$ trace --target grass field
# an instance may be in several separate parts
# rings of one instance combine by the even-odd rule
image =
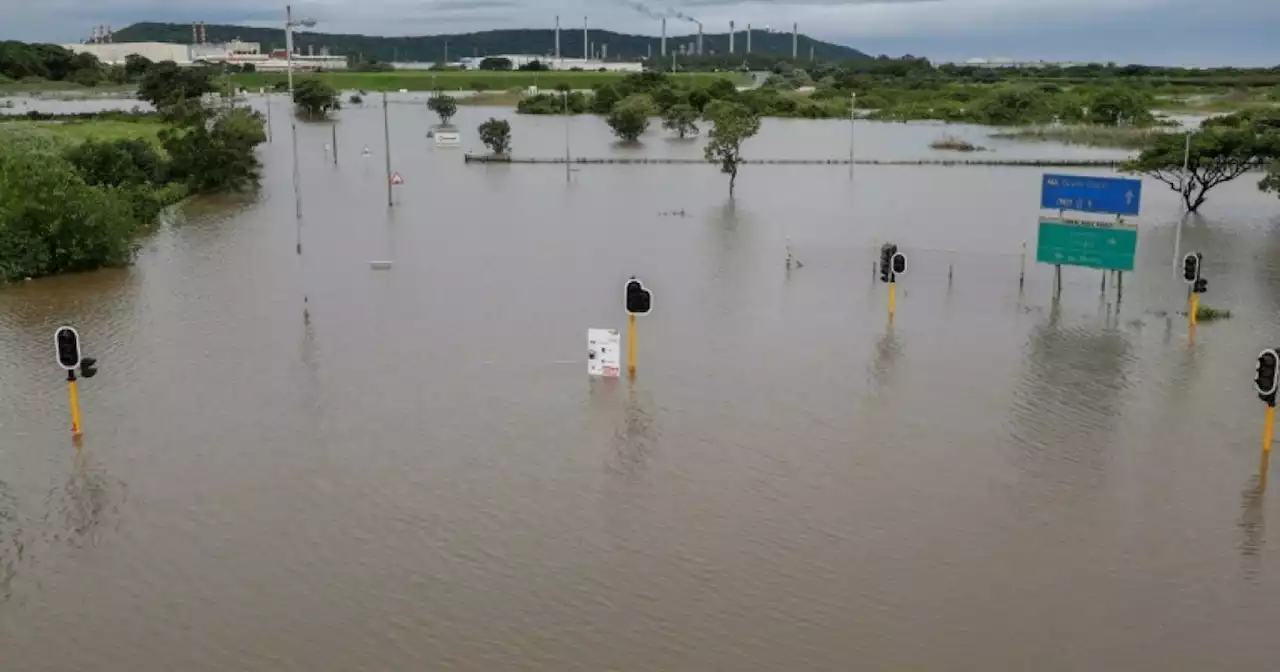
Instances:
[[[352,72],[329,72],[299,75],[303,77],[318,77],[339,90],[390,91],[469,90],[497,91],[534,86],[541,88],[553,88],[563,83],[574,89],[589,89],[595,86],[620,81],[626,73],[603,72],[541,71],[397,71],[372,73]],[[277,82],[284,82],[288,79],[284,73],[249,73],[230,76],[236,85],[251,90],[273,87]],[[750,80],[739,73],[688,73],[673,75],[678,78],[691,80],[698,84],[707,84],[719,78],[726,78],[742,85]]]
[[[74,121],[25,121],[0,122],[0,131],[44,133],[76,143],[92,140],[109,141],[124,139],[144,139],[158,144],[158,134],[165,126],[157,120],[136,121],[102,120]]]

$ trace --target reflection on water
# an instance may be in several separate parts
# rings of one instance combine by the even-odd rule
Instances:
[[[653,404],[647,393],[637,390],[634,382],[628,382],[623,397],[622,419],[620,425],[615,431],[613,439],[613,459],[609,461],[609,469],[626,480],[633,481],[641,478],[646,464],[650,459],[658,441],[659,431],[657,427]]]
[[[24,549],[24,541],[22,537],[22,527],[18,517],[17,501],[10,491],[10,487],[2,477],[0,477],[0,603],[7,601],[11,595],[11,583],[23,559]]]
[[[1250,484],[1241,492],[1241,518],[1239,523],[1243,536],[1240,546],[1241,553],[1247,558],[1259,556],[1263,551],[1265,544],[1266,521],[1265,500],[1268,479],[1270,451],[1263,451],[1257,474],[1250,479]],[[1256,565],[1251,570],[1251,574],[1259,571]]]
[[[103,534],[119,521],[118,514],[127,497],[127,489],[123,483],[111,477],[91,456],[89,450],[77,445],[73,456],[70,472],[63,483],[51,490],[46,501],[45,523],[52,541],[64,542],[76,547],[97,545]]]

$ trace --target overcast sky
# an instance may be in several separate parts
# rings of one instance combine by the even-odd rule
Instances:
[[[579,25],[586,14],[592,26],[623,32],[657,35],[660,25],[653,15],[681,13],[704,22],[706,32],[727,32],[728,21],[786,31],[797,21],[803,33],[877,54],[926,56],[936,61],[953,61],[976,57],[1008,57],[1021,60],[1079,60],[1198,65],[1280,65],[1280,0],[774,0],[751,2],[728,0],[688,0],[670,3],[603,0],[311,0],[295,4],[295,10],[321,20],[317,31],[387,35],[439,34],[503,28],[550,27],[558,13],[566,25]],[[96,23],[119,28],[138,21],[192,22],[279,25],[285,7],[257,0],[0,0],[0,39],[61,42],[82,40]],[[682,29],[681,21],[668,22],[672,35]]]

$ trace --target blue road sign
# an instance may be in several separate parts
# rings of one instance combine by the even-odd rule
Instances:
[[[1135,216],[1139,214],[1142,182],[1136,179],[1045,174],[1042,181],[1041,208],[1051,210],[1069,210],[1085,212]]]

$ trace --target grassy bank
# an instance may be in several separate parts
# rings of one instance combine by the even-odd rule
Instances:
[[[1099,147],[1130,149],[1143,149],[1152,145],[1154,141],[1170,130],[1124,127],[1090,126],[1033,126],[994,133],[990,137],[1028,141],[1051,142]]]
[[[87,140],[110,141],[133,139],[141,139],[149,141],[159,147],[158,133],[165,127],[157,120],[147,121],[91,120],[89,121],[17,121],[0,123],[0,132],[8,131],[20,133],[33,131],[64,139],[77,144]]]
[[[552,89],[564,83],[573,89],[589,89],[599,85],[616,83],[622,80],[626,73],[604,72],[539,71],[397,71],[372,73],[352,72],[329,72],[301,75],[305,77],[317,77],[339,90],[394,91],[405,89],[410,91],[455,90],[503,91],[514,88],[527,88],[535,85],[541,89]],[[287,75],[280,73],[248,73],[231,75],[232,81],[238,86],[251,90],[270,88],[287,81]],[[730,78],[743,82],[741,75],[730,73],[689,73],[672,75],[676,78],[704,86],[718,78]]]

